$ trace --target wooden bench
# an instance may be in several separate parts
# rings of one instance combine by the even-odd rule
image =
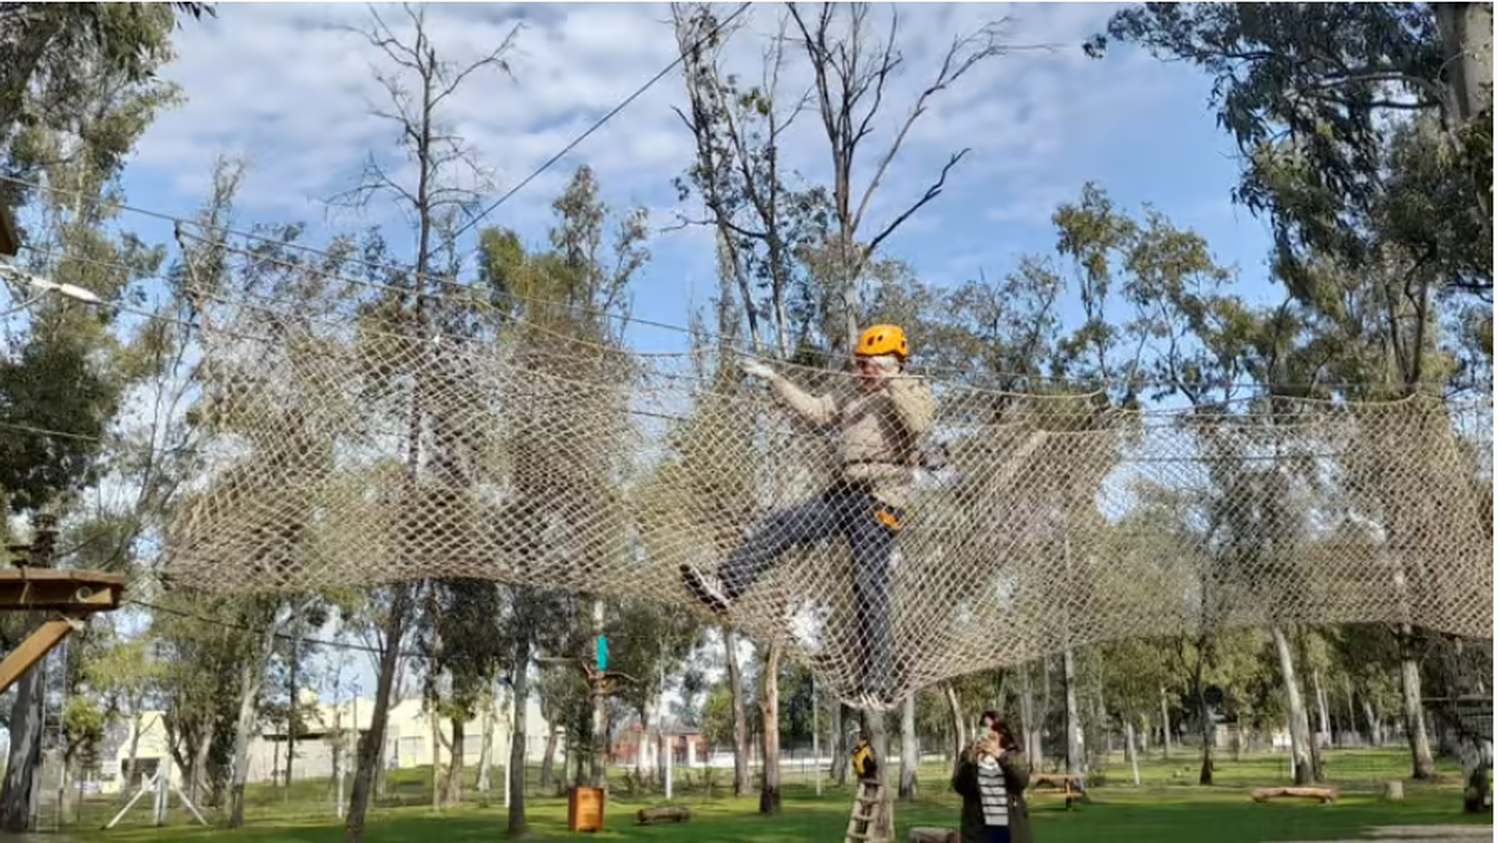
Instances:
[[[1336,793],[1333,789],[1320,787],[1272,787],[1252,790],[1249,795],[1250,800],[1259,803],[1263,803],[1271,799],[1280,798],[1298,798],[1315,799],[1322,804],[1332,803],[1336,798]]]
[[[1033,773],[1030,778],[1028,794],[1033,796],[1050,795],[1060,795],[1064,798],[1066,808],[1071,809],[1075,801],[1087,802],[1087,794],[1077,776],[1067,774]]]

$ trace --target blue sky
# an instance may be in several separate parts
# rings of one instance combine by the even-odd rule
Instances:
[[[1117,50],[1102,62],[1085,59],[1078,45],[1104,25],[1115,6],[1106,4],[940,5],[903,5],[899,40],[909,70],[891,85],[889,119],[870,140],[869,156],[877,155],[950,38],[987,20],[1009,15],[1015,43],[1058,45],[1055,54],[1030,53],[988,61],[936,99],[895,161],[876,202],[872,224],[879,224],[921,191],[953,151],[972,148],[945,192],[885,244],[885,254],[905,258],[928,283],[956,284],[984,273],[1000,278],[1027,253],[1050,254],[1056,242],[1049,215],[1092,179],[1132,211],[1146,201],[1205,236],[1221,261],[1240,266],[1245,296],[1266,301],[1274,292],[1263,278],[1268,236],[1263,224],[1229,202],[1238,169],[1231,142],[1217,127],[1207,103],[1209,81],[1190,67],[1159,63],[1135,51]],[[340,29],[368,20],[362,4],[222,4],[216,22],[186,23],[176,37],[179,58],[162,75],[180,84],[187,102],[160,117],[143,137],[123,179],[130,205],[189,218],[204,199],[216,155],[242,155],[250,163],[236,224],[299,220],[311,223],[310,244],[375,223],[398,245],[412,238],[388,205],[329,219],[322,200],[349,186],[368,154],[390,155],[392,129],[369,116],[369,103],[383,96],[370,71],[377,56],[365,41]],[[523,15],[526,21],[511,59],[512,76],[481,76],[451,99],[447,117],[493,171],[497,194],[509,188],[676,57],[666,5],[586,4],[526,7],[447,4],[425,8],[435,46],[462,62],[494,47]],[[672,224],[676,201],[671,181],[691,155],[691,139],[670,108],[684,99],[680,75],[672,73],[486,221],[517,229],[529,243],[543,243],[551,203],[577,163],[593,166],[609,203],[648,206],[658,227]],[[712,242],[703,230],[660,234],[633,291],[637,317],[679,325],[716,289]],[[733,68],[753,73],[781,6],[759,3],[728,48]],[[812,179],[826,172],[827,150],[814,115],[807,115],[787,146],[792,164]],[[639,326],[626,335],[642,351],[679,350],[684,336]],[[171,243],[170,224],[128,213],[121,222],[149,240]],[[366,658],[354,658],[361,685],[374,688]],[[405,14],[381,7],[399,34]]]
[[[1152,202],[1179,224],[1198,228],[1222,260],[1241,266],[1247,295],[1264,298],[1265,227],[1228,199],[1238,171],[1231,141],[1217,129],[1207,105],[1208,80],[1188,67],[1163,64],[1130,49],[1090,62],[1078,47],[1084,37],[1103,26],[1114,6],[1097,4],[937,5],[902,6],[901,38],[908,72],[893,83],[889,121],[868,142],[875,157],[949,38],[992,18],[1011,17],[1014,43],[1058,45],[1055,54],[1029,53],[986,61],[938,99],[914,130],[877,197],[872,223],[880,223],[921,190],[953,150],[972,147],[943,194],[886,243],[885,254],[903,257],[928,283],[953,284],[978,276],[1000,277],[1028,253],[1050,253],[1056,238],[1047,220],[1057,203],[1075,198],[1086,180],[1098,181],[1124,208]],[[360,37],[339,30],[368,20],[364,6],[355,4],[225,4],[207,25],[187,23],[177,37],[179,59],[163,74],[182,85],[187,104],[160,117],[142,140],[124,179],[130,204],[186,217],[202,202],[215,155],[243,155],[250,162],[238,221],[304,220],[312,224],[310,243],[336,232],[379,223],[398,249],[413,239],[388,205],[330,216],[323,200],[350,185],[367,154],[390,155],[391,129],[368,116],[369,103],[383,97],[370,75],[377,55]],[[577,5],[541,7],[433,5],[426,12],[435,44],[461,62],[494,46],[524,14],[525,22],[511,58],[512,78],[482,74],[450,101],[447,116],[494,171],[497,193],[508,189],[675,56],[666,5]],[[646,205],[658,226],[670,225],[677,205],[671,181],[690,155],[690,137],[670,109],[685,98],[674,72],[485,221],[515,228],[531,243],[543,243],[551,201],[578,162],[594,166],[607,200],[616,206]],[[636,316],[681,325],[715,288],[712,242],[702,230],[658,235],[634,291]],[[730,49],[731,68],[751,74],[777,20],[778,4],[753,7]],[[793,165],[813,179],[826,172],[826,146],[810,113],[790,143]],[[642,350],[681,349],[681,335],[637,326],[628,337]],[[125,221],[145,236],[171,242],[167,225],[128,215]],[[381,8],[388,21],[402,32],[403,11]],[[792,84],[803,60],[793,56]]]

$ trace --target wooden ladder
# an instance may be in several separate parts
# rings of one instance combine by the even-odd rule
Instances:
[[[858,782],[856,796],[852,807],[846,835],[846,843],[890,843],[887,838],[876,836],[879,825],[878,821],[884,809],[883,795],[883,786],[878,780],[860,778]]]

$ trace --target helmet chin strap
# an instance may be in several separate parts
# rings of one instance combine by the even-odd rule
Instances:
[[[871,356],[867,356],[863,359],[873,362],[882,373],[889,374],[901,371],[901,362],[899,356],[888,354],[887,355]]]

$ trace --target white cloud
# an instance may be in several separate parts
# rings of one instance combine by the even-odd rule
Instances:
[[[319,201],[350,185],[367,153],[394,153],[393,128],[368,114],[368,103],[385,97],[369,68],[381,58],[362,38],[341,28],[365,23],[366,10],[355,4],[290,5],[231,4],[210,25],[187,24],[176,38],[180,57],[165,73],[185,87],[188,104],[159,118],[141,142],[133,176],[160,174],[189,207],[202,196],[215,154],[246,153],[253,166],[241,201],[248,213],[313,218]],[[1055,54],[1025,53],[982,63],[955,87],[936,97],[886,178],[871,210],[870,225],[882,224],[919,194],[954,149],[972,147],[944,197],[923,212],[929,232],[945,214],[1005,204],[1007,194],[1035,192],[1038,178],[1090,142],[1089,134],[1137,109],[1160,69],[1125,56],[1105,68],[1084,59],[1078,44],[1106,21],[1109,7],[1071,4],[1015,6],[902,6],[898,42],[907,57],[887,96],[889,112],[867,144],[871,158],[882,149],[955,34],[1008,14],[1015,43],[1056,43]],[[510,61],[513,76],[478,76],[450,100],[446,116],[494,171],[499,190],[508,189],[676,56],[667,6],[627,4],[501,7],[460,4],[425,5],[431,39],[440,51],[462,64],[495,47],[518,22],[523,25]],[[670,181],[691,157],[691,140],[670,107],[683,100],[681,77],[674,71],[497,214],[494,221],[526,229],[543,221],[571,166],[584,160],[594,167],[611,202],[667,208],[675,203]],[[758,78],[759,57],[774,31],[779,4],[752,7],[747,28],[730,43],[732,68]],[[802,116],[787,145],[791,165],[820,180],[828,169],[828,151],[816,113]],[[806,58],[794,52],[783,80],[788,91],[807,84]],[[406,15],[398,6],[380,12],[398,33],[406,31]],[[871,22],[883,27],[889,7],[876,8]]]

